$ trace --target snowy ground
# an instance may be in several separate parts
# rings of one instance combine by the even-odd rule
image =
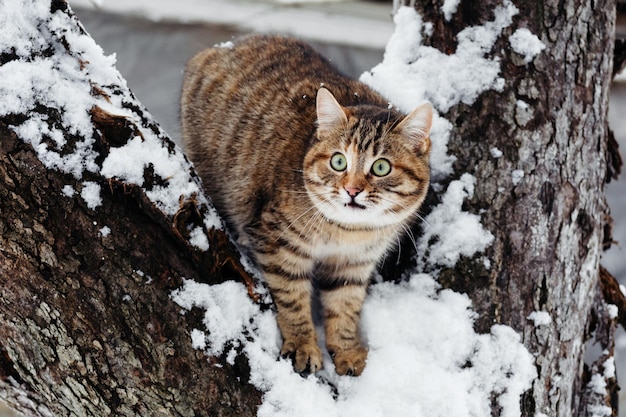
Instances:
[[[411,416],[489,416],[492,402],[497,401],[505,417],[519,415],[519,395],[529,388],[535,372],[532,359],[513,330],[505,326],[494,326],[490,334],[478,335],[471,329],[475,315],[467,297],[449,290],[439,291],[436,277],[420,273],[417,269],[408,282],[399,286],[380,283],[373,286],[363,313],[364,335],[370,348],[368,366],[360,378],[339,377],[334,374],[330,358],[326,357],[326,370],[317,377],[302,378],[294,373],[286,361],[276,361],[279,345],[275,319],[270,311],[262,312],[249,299],[242,286],[233,282],[211,287],[189,281],[171,297],[185,310],[198,305],[206,310],[205,328],[193,330],[189,342],[210,354],[226,354],[229,361],[238,349],[248,356],[251,367],[251,382],[266,393],[258,416]],[[460,101],[470,103],[485,89],[497,89],[502,82],[497,75],[497,62],[483,59],[481,50],[489,49],[517,11],[507,0],[495,13],[495,20],[487,26],[474,28],[461,38],[461,53],[445,55],[417,47],[423,22],[411,9],[401,10],[396,21],[398,26],[390,42],[383,64],[374,68],[373,76],[362,79],[386,93],[394,104],[406,110],[427,98],[441,111]],[[472,195],[475,178],[466,174],[443,191],[443,203],[435,209],[427,220],[433,231],[447,237],[441,240],[442,248],[431,248],[431,257],[421,262],[448,265],[455,262],[454,254],[467,249],[469,241],[472,252],[490,245],[491,239],[476,217],[461,211],[462,201]],[[445,119],[437,116],[432,133],[434,158],[439,169],[434,172],[435,182],[449,174],[451,157],[446,154],[447,132],[451,127]],[[453,69],[465,83],[461,92],[449,86],[455,79],[431,81],[427,65],[405,65],[416,57]],[[173,14],[179,19],[195,20],[202,5],[215,4],[214,0],[185,0],[196,7],[150,8],[151,18],[162,19]],[[151,70],[139,75],[152,80],[163,67],[171,67],[172,77],[179,76],[182,68],[178,58],[170,61],[161,47],[169,39],[166,35],[153,48],[157,57]],[[511,39],[511,46],[530,61],[542,49],[532,34],[518,31],[517,39]],[[178,93],[163,89],[169,80],[155,80],[155,103],[166,102],[166,110],[174,116],[178,111]],[[372,25],[355,36],[353,26],[341,34],[347,44],[364,46],[365,33],[378,26],[369,18],[363,18]],[[442,229],[460,219],[473,227],[463,230],[463,246],[455,246],[458,235]],[[264,3],[250,2],[247,9],[262,21],[273,21]],[[3,29],[18,29],[14,24],[25,19],[0,16]],[[130,176],[128,168],[101,166],[104,170],[120,177]],[[108,65],[111,61],[99,56],[90,46],[88,62]],[[128,20],[129,29],[123,43],[131,44],[138,21]],[[132,88],[150,109],[150,101],[133,85],[130,74],[124,73]],[[3,83],[0,76],[0,93],[13,94],[14,84]],[[471,71],[478,68],[493,76],[474,80]],[[136,13],[147,13],[146,2],[132,2]],[[277,21],[305,21],[294,18],[291,9]],[[453,14],[456,1],[446,1],[444,13]],[[531,317],[539,327],[545,323],[540,311]],[[106,52],[119,52],[118,61],[123,65],[122,49],[115,47]],[[23,135],[34,131],[30,125],[15,131]],[[240,4],[220,2],[226,17],[228,8]],[[105,44],[85,21],[86,27],[106,49]],[[326,41],[331,33],[320,25],[315,32],[324,32]],[[106,4],[118,6],[127,1],[105,0]],[[194,39],[205,46],[216,41]],[[135,49],[129,55],[141,55],[146,51]],[[157,25],[157,31],[169,27],[163,22]],[[286,30],[307,26],[288,24]],[[379,60],[362,69],[371,69]],[[366,45],[381,46],[367,40]],[[383,39],[387,44],[391,31]],[[63,65],[62,70],[76,70]],[[171,134],[178,136],[174,125]],[[8,0],[12,5],[21,0]],[[135,59],[139,66],[144,59]]]

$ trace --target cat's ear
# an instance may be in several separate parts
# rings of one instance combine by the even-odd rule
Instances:
[[[323,131],[330,131],[343,128],[347,125],[347,118],[345,110],[337,101],[330,91],[322,87],[317,91],[316,104],[318,130]]]
[[[396,127],[393,131],[400,133],[412,143],[416,152],[424,154],[429,152],[431,144],[429,136],[432,124],[433,112],[432,106],[426,103],[419,106],[404,118]]]

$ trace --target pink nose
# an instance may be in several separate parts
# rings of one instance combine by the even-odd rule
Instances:
[[[362,190],[358,188],[346,186],[343,188],[346,190],[350,197],[356,197]]]

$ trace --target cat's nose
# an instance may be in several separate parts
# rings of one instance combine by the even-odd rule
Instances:
[[[355,187],[353,187],[345,186],[344,188],[350,197],[354,198],[355,197],[363,190]]]

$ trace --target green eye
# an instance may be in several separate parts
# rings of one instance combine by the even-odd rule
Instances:
[[[391,163],[386,159],[383,158],[376,160],[372,166],[371,171],[375,176],[382,177],[388,175],[391,171]]]
[[[330,164],[333,169],[340,172],[346,170],[347,166],[347,160],[345,156],[343,154],[339,153],[335,153],[331,158],[330,160]]]

